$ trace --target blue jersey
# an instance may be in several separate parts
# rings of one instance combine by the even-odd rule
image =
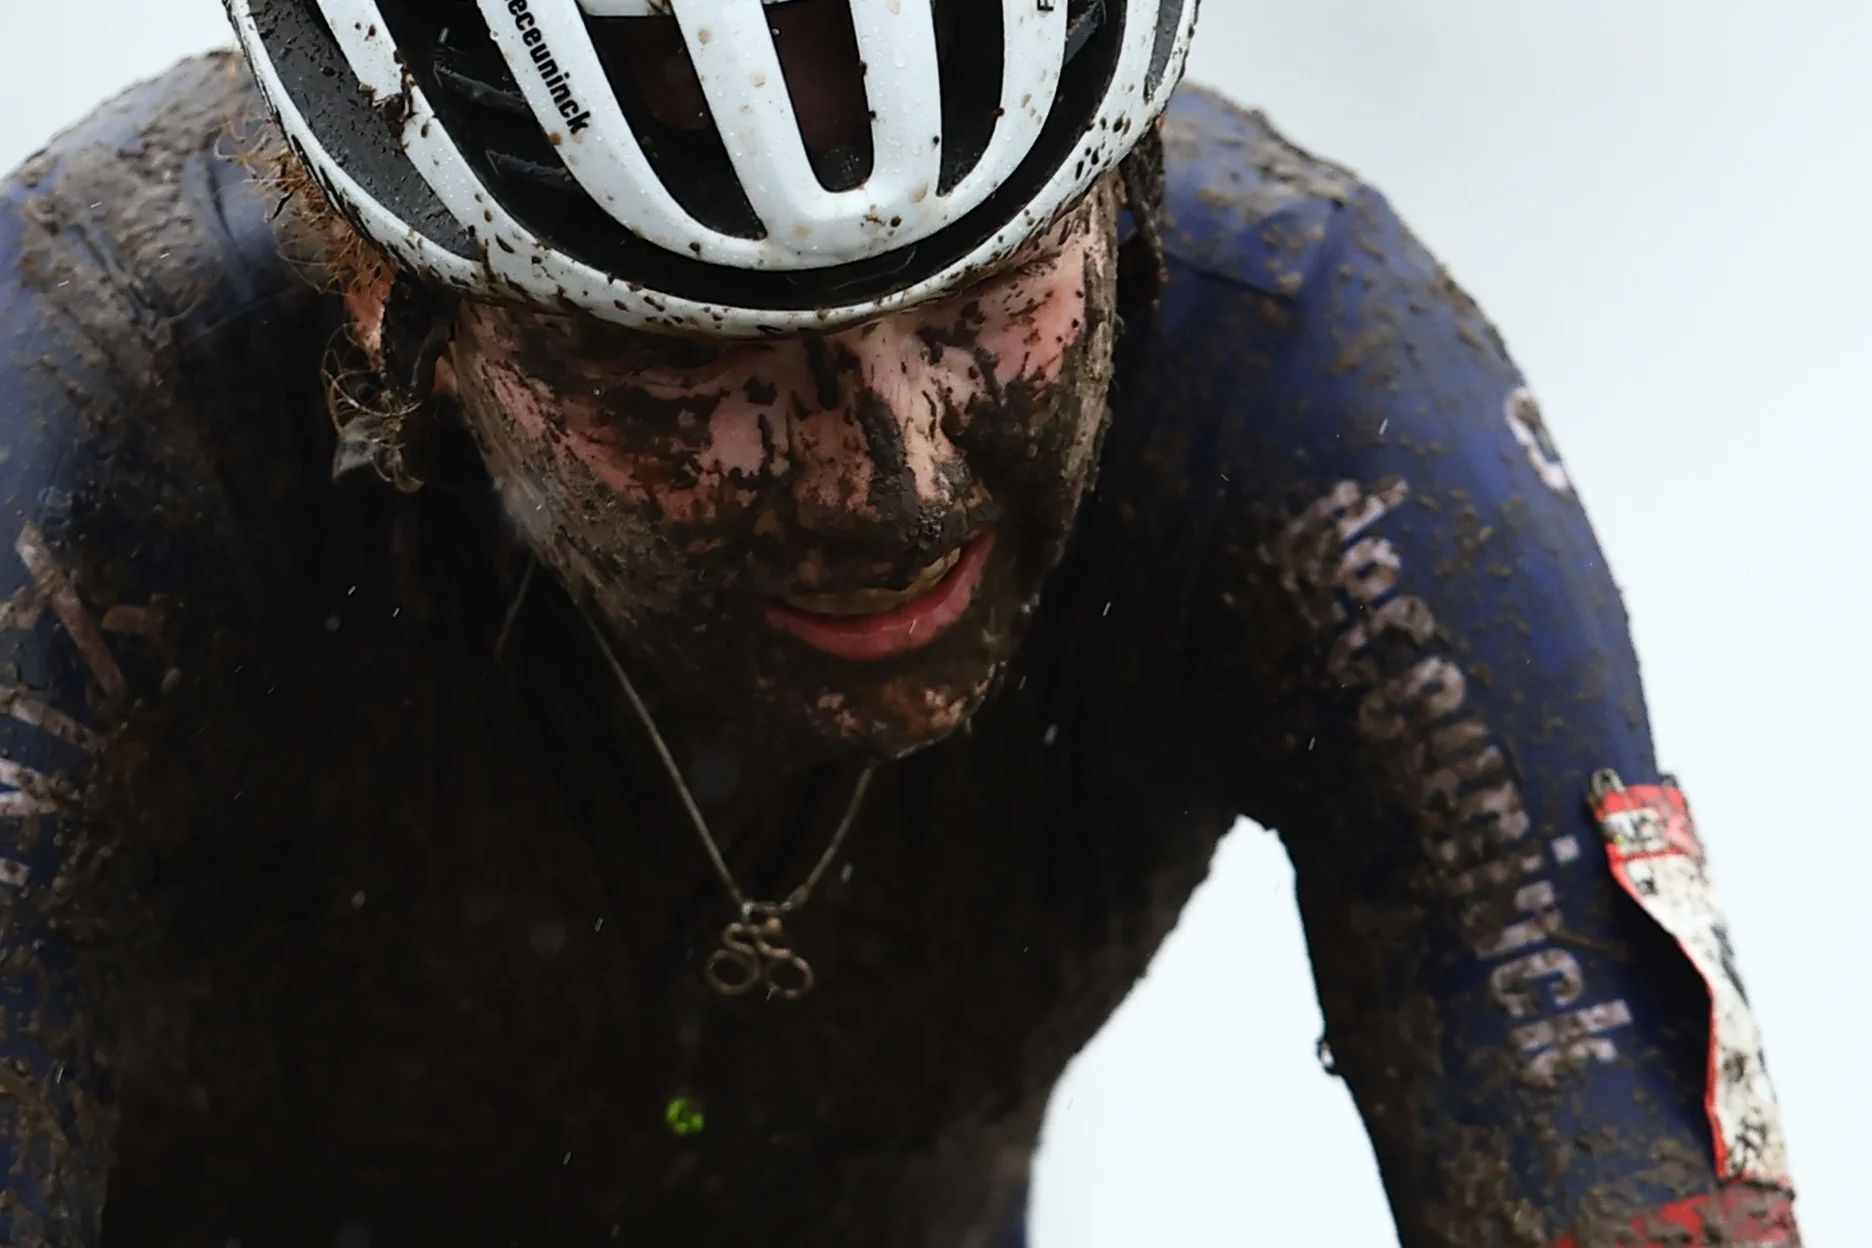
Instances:
[[[519,554],[491,488],[471,476],[408,496],[333,475],[321,366],[343,312],[283,255],[251,156],[271,142],[247,81],[221,56],[188,63],[110,104],[0,185],[0,518],[11,553],[0,564],[0,887],[8,953],[0,973],[0,1238],[17,1245],[322,1244],[368,1232],[385,1242],[943,1245],[1020,1243],[1027,1165],[1052,1083],[1140,975],[1228,829],[1243,814],[1278,832],[1291,854],[1333,1062],[1360,1109],[1408,1248],[1797,1244],[1773,1095],[1681,791],[1658,771],[1622,605],[1536,401],[1489,324],[1377,193],[1218,97],[1185,88],[1167,119],[1166,284],[1154,314],[1124,326],[1099,485],[1005,686],[962,735],[882,772],[856,836],[875,848],[802,922],[839,970],[791,1013],[709,998],[693,961],[721,919],[706,863],[566,602],[545,590],[519,619],[508,610]],[[736,861],[787,879],[810,849],[748,837]]]

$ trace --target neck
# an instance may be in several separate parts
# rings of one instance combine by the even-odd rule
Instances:
[[[784,838],[787,826],[806,827],[819,823],[828,782],[835,774],[863,772],[861,764],[842,765],[798,748],[799,743],[729,718],[701,700],[677,694],[662,682],[633,672],[600,627],[587,621],[596,646],[677,797],[693,822],[699,816],[705,831],[726,851],[726,838],[738,836],[738,829],[769,825]]]

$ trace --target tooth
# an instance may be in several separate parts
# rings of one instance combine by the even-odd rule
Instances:
[[[959,562],[961,551],[955,550],[921,570],[911,584],[900,590],[870,588],[835,594],[787,594],[784,599],[795,608],[809,613],[833,616],[852,616],[878,613],[896,608],[925,595],[938,585]]]

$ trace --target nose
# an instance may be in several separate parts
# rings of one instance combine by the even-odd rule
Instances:
[[[808,343],[815,381],[811,393],[816,410],[794,416],[793,445],[799,466],[795,492],[800,522],[814,532],[859,542],[886,557],[899,557],[908,549],[934,546],[947,536],[974,485],[963,455],[944,430],[944,415],[950,405],[964,401],[965,376],[956,374],[953,361],[936,359],[917,334],[914,318],[895,317]]]

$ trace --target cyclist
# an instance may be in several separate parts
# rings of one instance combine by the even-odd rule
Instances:
[[[1293,857],[1332,1060],[1360,1107],[1408,1246],[1794,1245],[1785,1150],[1757,1038],[1681,790],[1657,771],[1622,607],[1536,403],[1490,326],[1375,191],[1214,94],[1178,87],[1194,0],[227,0],[242,53],[191,60],[105,106],[0,185],[0,497],[8,501],[0,829],[6,1242],[25,1245],[354,1244],[1008,1245],[1022,1243],[1027,1170],[1050,1088],[1145,968],[1228,828],[1245,814],[1278,831]],[[1243,1176],[1280,1124],[1241,1123]]]

